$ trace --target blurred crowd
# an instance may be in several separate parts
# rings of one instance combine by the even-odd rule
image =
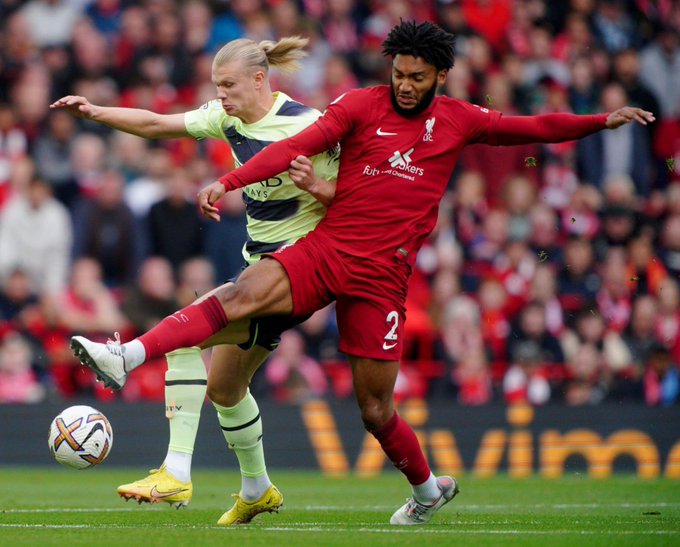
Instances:
[[[245,231],[244,205],[237,191],[223,199],[221,224],[202,221],[193,202],[197,190],[234,166],[226,141],[149,141],[47,108],[51,102],[66,94],[84,95],[94,104],[143,108],[162,113],[188,112],[215,97],[211,76],[212,55],[227,41],[244,36],[259,41],[297,34],[311,39],[302,70],[294,75],[272,74],[272,87],[321,110],[337,96],[354,87],[388,83],[391,68],[381,53],[381,41],[400,18],[434,21],[456,34],[456,64],[440,92],[513,115],[570,112],[582,114],[612,111],[628,103],[654,112],[658,121],[648,126],[633,124],[571,143],[509,147],[469,146],[462,155],[441,206],[439,224],[418,257],[409,293],[403,365],[396,389],[398,398],[444,397],[457,404],[478,405],[492,402],[584,405],[610,401],[637,401],[652,405],[678,404],[680,383],[680,3],[669,0],[0,0],[0,402],[29,402],[91,394],[102,399],[163,400],[165,363],[151,362],[134,371],[120,395],[103,390],[69,352],[68,339],[75,332],[104,342],[116,330],[127,340],[239,271]],[[337,348],[337,333],[332,306],[283,336],[281,345],[254,381],[253,390],[283,402],[299,402],[311,397],[351,397],[351,371]]]

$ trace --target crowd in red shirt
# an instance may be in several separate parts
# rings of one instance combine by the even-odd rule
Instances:
[[[469,146],[463,153],[443,201],[437,227],[418,256],[409,294],[404,362],[397,387],[398,397],[443,396],[464,404],[525,400],[535,403],[595,404],[607,400],[643,401],[649,404],[676,404],[679,398],[680,308],[680,6],[670,0],[570,0],[241,0],[221,1],[33,0],[0,4],[0,402],[27,402],[89,394],[112,399],[72,357],[66,344],[72,332],[103,340],[118,330],[128,339],[240,269],[245,210],[236,191],[223,200],[222,224],[205,224],[192,204],[196,190],[233,167],[226,142],[182,140],[152,143],[47,109],[50,102],[66,94],[80,94],[97,104],[145,108],[164,113],[188,111],[215,97],[210,72],[212,56],[225,41],[244,36],[260,41],[298,33],[310,38],[309,55],[297,75],[272,74],[272,86],[320,110],[347,89],[388,82],[390,66],[381,53],[381,42],[398,19],[432,19],[457,35],[456,64],[441,92],[511,115],[553,112],[600,113],[631,104],[656,113],[657,122],[646,128],[634,124],[572,143],[510,147]],[[323,395],[347,397],[350,393],[349,371],[337,349],[332,308],[316,315],[288,340],[288,350],[252,386],[285,402]],[[163,362],[139,367],[119,397],[163,399]]]

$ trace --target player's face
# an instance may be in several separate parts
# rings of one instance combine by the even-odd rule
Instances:
[[[258,100],[258,90],[265,78],[264,71],[258,70],[246,69],[241,61],[233,61],[220,66],[214,66],[212,76],[213,82],[217,90],[217,98],[221,101],[222,107],[228,115],[238,117],[247,123],[251,123],[253,115],[257,110]]]
[[[413,114],[421,112],[427,108],[434,97],[437,87],[445,82],[446,70],[437,71],[435,67],[420,57],[397,54],[393,60],[391,78],[393,97],[393,105],[398,112],[405,115]]]

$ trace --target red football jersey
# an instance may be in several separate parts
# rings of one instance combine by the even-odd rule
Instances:
[[[314,124],[293,137],[270,145],[243,166],[219,179],[228,190],[265,179],[288,168],[290,161],[298,155],[311,156],[340,143],[341,149],[336,195],[324,218],[314,230],[337,248],[349,254],[379,260],[391,260],[395,255],[412,264],[418,249],[435,225],[440,201],[461,150],[466,144],[481,143],[495,145],[558,141],[577,138],[604,128],[606,115],[582,116],[559,114],[528,117],[503,117],[501,113],[448,97],[437,97],[425,111],[415,117],[403,117],[392,108],[389,86],[377,86],[371,88],[352,90],[334,101]]]

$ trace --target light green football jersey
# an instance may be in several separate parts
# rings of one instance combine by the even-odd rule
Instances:
[[[288,173],[284,172],[270,179],[246,186],[242,195],[246,206],[248,238],[243,249],[244,258],[249,263],[256,262],[262,253],[272,252],[283,245],[293,243],[313,229],[325,214],[326,208],[308,193],[297,188],[290,179]],[[256,123],[246,124],[236,117],[230,116],[224,111],[219,100],[213,100],[185,114],[185,125],[188,132],[197,139],[208,137],[223,139],[229,141],[237,168],[268,145],[294,135],[313,123],[322,113],[295,101],[282,92],[274,92],[274,107]],[[337,149],[312,157],[315,176],[331,180],[337,179],[338,161],[339,157]]]

